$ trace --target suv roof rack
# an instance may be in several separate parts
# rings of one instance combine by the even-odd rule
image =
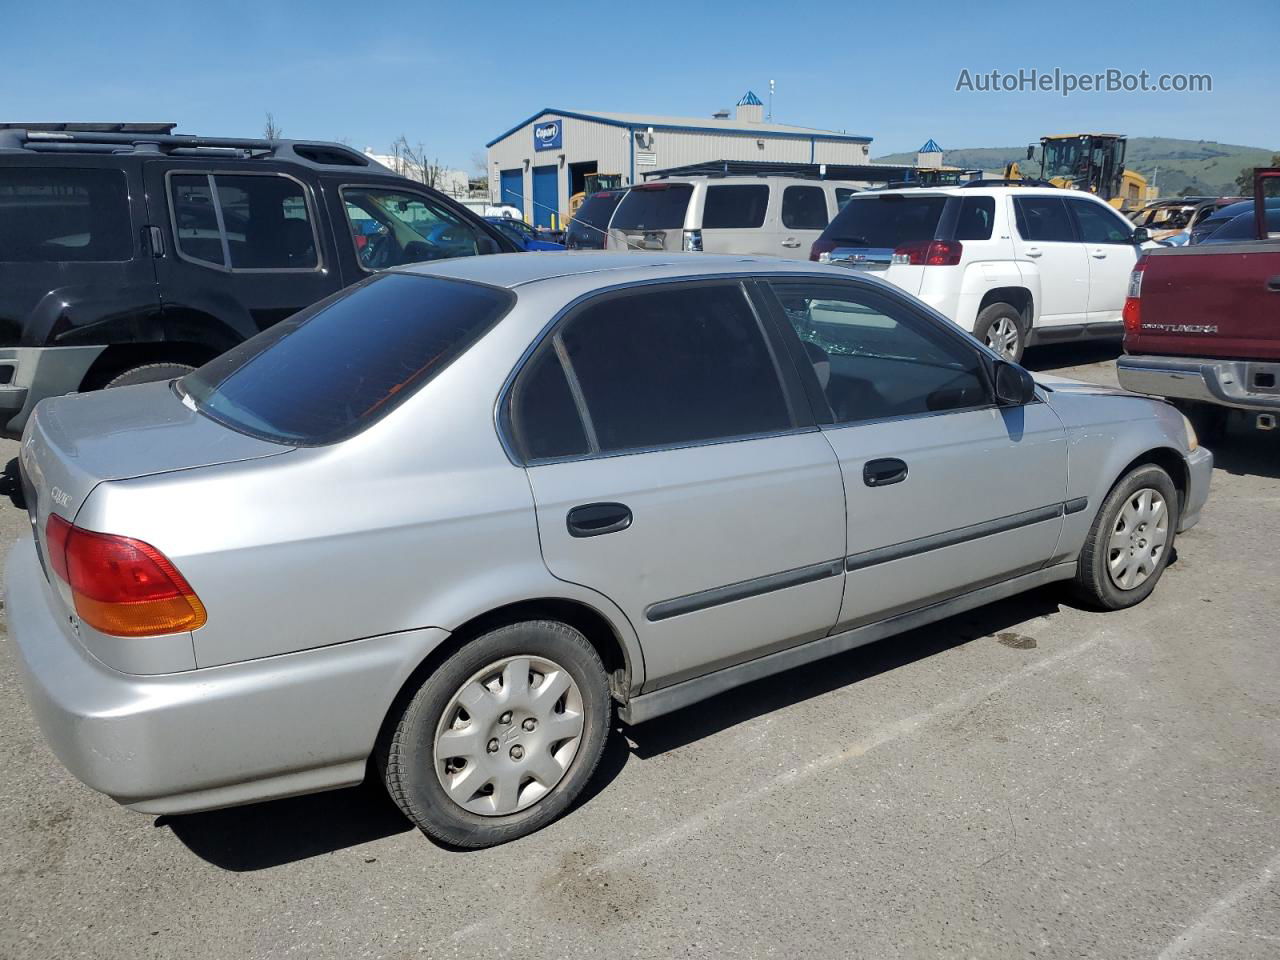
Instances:
[[[144,154],[173,156],[245,159],[277,159],[317,167],[346,166],[384,168],[377,161],[343,144],[320,141],[213,137],[171,133],[176,124],[0,123],[0,152]]]
[[[1026,187],[1055,187],[1056,185],[1046,180],[1035,178],[1012,179],[1000,178],[984,178],[963,183],[957,185],[964,188],[975,187],[1019,186]]]

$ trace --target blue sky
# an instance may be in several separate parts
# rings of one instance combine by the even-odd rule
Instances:
[[[175,120],[180,131],[219,135],[260,135],[266,110],[272,111],[288,137],[338,139],[382,149],[402,133],[451,165],[466,167],[485,142],[544,106],[702,116],[734,103],[748,87],[767,99],[768,81],[777,80],[774,120],[870,135],[873,155],[916,148],[931,136],[945,148],[1013,145],[1035,141],[1041,134],[1087,129],[1210,140],[1280,149],[1280,125],[1276,121],[1276,53],[1280,48],[1280,0],[1172,1],[1145,4],[1021,2],[1001,13],[1002,3],[803,4],[741,0],[732,4],[576,2],[369,4],[315,0],[307,4],[169,1],[154,3],[2,0],[5,52],[0,61],[0,120]],[[961,70],[1014,72],[1023,67],[1086,73],[1111,69],[1212,74],[1213,93],[1045,93],[987,94],[954,90]],[[1139,24],[1151,28],[1149,43],[1140,39]]]

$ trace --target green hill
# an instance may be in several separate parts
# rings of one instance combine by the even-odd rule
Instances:
[[[1162,196],[1176,196],[1188,189],[1191,193],[1207,195],[1232,195],[1236,193],[1235,179],[1244,167],[1268,165],[1277,150],[1204,141],[1143,137],[1130,137],[1128,143],[1125,166],[1137,170],[1150,180],[1158,172],[1156,183]],[[1025,164],[1025,146],[947,150],[943,160],[950,165],[1002,172],[1008,162],[1015,159]],[[896,163],[914,163],[914,153],[898,153],[878,158],[877,162]]]

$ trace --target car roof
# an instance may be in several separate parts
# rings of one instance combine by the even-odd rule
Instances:
[[[443,277],[507,288],[566,278],[578,279],[592,275],[609,275],[601,278],[600,286],[648,280],[694,276],[776,273],[823,273],[848,279],[851,271],[805,261],[759,256],[671,253],[640,253],[585,251],[497,254],[426,262],[397,268],[397,272]]]
[[[1062,196],[1066,194],[1089,198],[1105,203],[1093,194],[1085,191],[1071,191],[1055,187],[1005,186],[962,186],[910,187],[863,191],[853,199],[873,198],[888,195],[917,196],[1030,196]]]

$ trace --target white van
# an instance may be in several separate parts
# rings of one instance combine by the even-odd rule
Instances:
[[[460,200],[459,203],[469,209],[479,217],[501,217],[519,220],[523,220],[523,213],[516,206],[509,204],[496,204],[481,200]]]
[[[672,177],[633,186],[616,209],[610,225],[607,249],[623,251],[672,251],[772,255],[803,260],[816,239],[858,188],[851,183],[773,176],[733,176],[724,177]]]

